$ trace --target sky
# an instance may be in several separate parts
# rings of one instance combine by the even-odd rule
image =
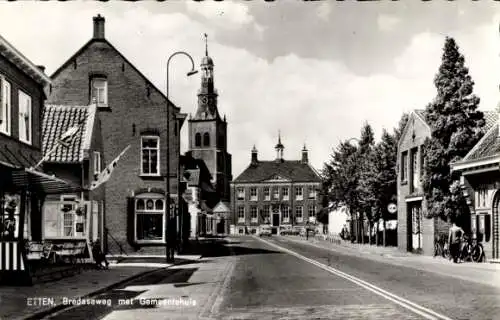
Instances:
[[[83,1],[73,2],[0,2],[0,34],[33,62],[46,67],[49,76],[92,37],[92,17],[101,14],[106,18],[106,38],[161,90],[165,91],[167,58],[175,51],[185,51],[192,55],[198,67],[204,54],[204,33],[208,34],[208,51],[214,61],[215,85],[219,93],[219,113],[228,120],[228,150],[233,156],[233,178],[237,177],[249,164],[253,144],[258,150],[260,160],[273,160],[276,156],[275,147],[279,130],[285,147],[284,159],[300,160],[302,147],[306,144],[311,164],[320,171],[339,141],[359,136],[362,125],[367,122],[372,126],[378,140],[384,128],[392,131],[404,112],[423,108],[432,101],[436,93],[433,81],[440,64],[445,36],[455,37],[475,85],[474,91],[481,99],[480,110],[493,110],[498,103],[500,39],[499,35],[500,3],[493,1],[428,2],[408,1],[367,2],[345,1],[222,1],[169,1],[160,2]],[[197,105],[197,90],[200,86],[200,74],[187,78],[186,73],[191,67],[189,60],[178,55],[170,64],[170,98],[185,113],[194,115]],[[182,129],[182,151],[187,150],[187,124]]]

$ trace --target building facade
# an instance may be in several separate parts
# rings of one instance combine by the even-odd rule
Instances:
[[[258,153],[254,145],[251,154],[251,161],[249,165],[231,184],[231,208],[234,222],[231,226],[231,233],[235,234],[252,233],[258,233],[260,224],[271,224],[273,233],[279,233],[283,230],[303,230],[306,226],[310,217],[316,217],[322,203],[319,197],[321,185],[321,180],[319,175],[313,167],[308,163],[308,152],[305,146],[302,152],[302,160],[284,160],[283,155],[284,148],[280,137],[276,148],[277,156],[275,160],[267,161],[258,160]]]
[[[500,134],[498,121],[489,129],[483,137],[465,157],[460,161],[453,163],[451,167],[453,171],[461,175],[461,184],[467,199],[471,214],[470,219],[470,226],[471,232],[476,239],[481,242],[485,251],[486,258],[498,260],[500,256],[499,218],[500,188]]]
[[[430,219],[426,217],[427,209],[427,205],[423,189],[422,182],[424,163],[424,142],[426,138],[431,136],[431,128],[426,121],[426,114],[424,110],[415,110],[410,113],[409,118],[398,144],[397,175],[397,196],[398,202],[397,221],[397,240],[398,248],[402,250],[429,255],[434,254],[434,241],[436,236],[448,233],[449,223],[437,218]],[[492,118],[494,113],[488,112],[484,112],[486,124],[483,129],[486,130],[493,125]]]
[[[15,48],[7,40],[0,36],[0,282],[31,281],[28,256],[31,241],[41,241],[43,230],[42,206],[45,199],[48,195],[61,193],[67,190],[77,192],[79,187],[61,179],[44,174],[40,169],[40,162],[42,158],[42,141],[41,136],[42,112],[45,99],[44,86],[50,84],[51,80],[44,72],[44,68],[34,64]]]
[[[120,154],[126,147],[131,146],[120,159],[110,178],[105,184],[104,219],[104,241],[106,249],[116,254],[122,251],[153,252],[165,252],[167,212],[175,207],[166,208],[166,182],[167,176],[171,187],[170,193],[174,204],[178,204],[180,197],[179,193],[180,165],[179,161],[180,147],[180,130],[186,116],[157,88],[124,56],[105,38],[105,18],[99,15],[93,18],[93,37],[60,67],[52,74],[52,85],[47,87],[48,103],[59,105],[83,105],[96,104],[98,116],[101,122],[103,149],[103,158],[109,162]],[[167,104],[170,109],[170,132],[167,132]],[[170,153],[170,172],[166,172],[167,149]]]
[[[104,203],[104,189],[103,185],[94,190],[89,190],[90,185],[104,167],[103,146],[100,123],[95,105],[83,106],[45,105],[42,130],[44,160],[43,165],[45,172],[55,175],[82,187],[84,191],[48,196],[43,207],[43,239],[47,241],[85,241],[88,246],[92,240],[102,239],[103,231]],[[59,139],[72,128],[78,128],[74,136],[65,143],[58,143]]]

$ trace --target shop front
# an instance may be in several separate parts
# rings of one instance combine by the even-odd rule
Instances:
[[[48,195],[71,191],[76,192],[81,191],[81,187],[57,178],[31,169],[10,167],[4,165],[0,166],[0,282],[18,283],[31,283],[31,274],[33,262],[43,256],[43,247],[35,249],[34,243],[42,244],[43,231],[44,227],[42,216],[42,208],[44,200]],[[55,257],[56,253],[51,256]]]

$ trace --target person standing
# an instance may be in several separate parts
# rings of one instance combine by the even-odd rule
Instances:
[[[449,235],[448,239],[450,254],[452,256],[454,264],[458,262],[459,255],[461,239],[462,239],[464,233],[463,229],[457,226],[455,222],[453,222],[453,223],[449,230]]]

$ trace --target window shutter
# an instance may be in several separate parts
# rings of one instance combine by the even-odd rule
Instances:
[[[127,197],[127,239],[129,243],[132,247],[136,247],[137,243],[135,242],[134,233],[134,217],[135,219],[134,197]]]

